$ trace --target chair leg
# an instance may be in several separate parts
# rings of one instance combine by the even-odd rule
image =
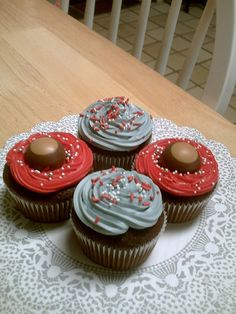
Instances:
[[[190,47],[184,63],[182,68],[179,74],[176,84],[182,88],[185,89],[187,88],[188,84],[198,57],[204,40],[210,23],[212,19],[212,17],[216,7],[216,3],[215,0],[208,0],[202,15],[198,24],[198,26],[196,30]]]
[[[86,2],[84,18],[84,24],[91,29],[92,29],[93,25],[94,14],[95,8],[95,0],[87,0]]]
[[[116,43],[117,39],[118,30],[119,26],[120,16],[122,1],[123,0],[113,0],[112,7],[110,23],[109,28],[108,39],[109,39],[114,43]]]
[[[180,9],[181,8],[182,0],[172,0],[168,15],[165,29],[161,47],[160,51],[155,67],[156,70],[164,76],[165,72],[172,43],[174,34],[175,31],[178,18]]]
[[[202,99],[202,101],[220,113],[223,114],[226,110],[230,101],[236,82],[236,38],[236,0],[230,0],[224,1],[220,0],[216,0],[216,32],[214,53],[208,78]]]
[[[61,0],[61,9],[66,13],[68,13],[69,9],[69,4],[70,0]]]
[[[133,54],[136,58],[140,59],[141,58],[142,52],[145,36],[146,30],[149,14],[151,4],[151,0],[142,0],[139,16],[138,24],[137,29],[136,35],[133,48]]]

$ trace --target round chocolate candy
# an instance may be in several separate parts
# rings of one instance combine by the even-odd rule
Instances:
[[[160,158],[160,166],[161,166],[170,170],[171,171],[176,171],[176,170],[180,173],[194,172],[198,171],[201,165],[201,162],[200,157],[197,151],[194,146],[185,142],[177,142],[171,144],[166,147],[162,154]]]
[[[58,141],[52,138],[48,137],[41,137],[31,142],[24,153],[24,157],[25,161],[31,168],[36,169],[41,171],[46,169],[53,170],[61,167],[65,160],[65,153],[63,145]]]

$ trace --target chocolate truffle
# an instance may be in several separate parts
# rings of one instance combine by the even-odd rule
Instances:
[[[63,145],[58,141],[52,138],[48,137],[41,137],[31,142],[31,143],[27,148],[25,152],[24,157],[25,161],[31,168],[36,169],[41,171],[45,169],[53,170],[59,168],[63,165],[65,158],[65,153]]]
[[[160,165],[165,168],[167,168],[171,171],[176,171],[176,170],[181,173],[194,172],[198,171],[201,165],[201,163],[199,155],[197,151],[192,145],[185,142],[177,142],[171,144],[166,147],[161,156],[160,161]]]

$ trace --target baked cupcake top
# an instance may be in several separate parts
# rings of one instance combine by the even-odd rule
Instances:
[[[85,142],[68,133],[60,132],[50,132],[48,133],[39,133],[33,134],[28,138],[17,143],[8,153],[6,158],[12,175],[15,181],[24,187],[32,191],[40,193],[49,193],[59,191],[75,184],[88,173],[92,166],[93,160],[93,156],[91,151]]]
[[[113,168],[96,172],[85,177],[77,186],[75,190],[73,199],[75,212],[81,221],[93,230],[104,235],[119,235],[125,233],[129,228],[138,229],[144,229],[155,225],[162,212],[162,198],[159,188],[155,185],[151,179],[134,171],[127,171],[121,168]]]
[[[78,128],[79,136],[87,142],[99,148],[110,151],[130,151],[136,149],[139,145],[143,143],[151,136],[153,123],[150,114],[144,111],[137,106],[129,102],[129,99],[124,97],[114,97],[112,98],[107,98],[98,100],[89,106],[84,112],[80,114]]]
[[[211,191],[215,186],[218,180],[219,174],[218,169],[218,165],[212,153],[208,148],[201,144],[189,139],[167,138],[155,142],[148,145],[140,151],[135,161],[135,167],[137,171],[148,176],[163,190],[177,196],[192,196],[203,195]],[[176,155],[182,155],[186,159],[182,165],[179,159],[176,164],[176,159],[181,158]],[[170,147],[174,145],[177,150],[170,153]],[[179,171],[175,169],[175,167],[179,169]]]

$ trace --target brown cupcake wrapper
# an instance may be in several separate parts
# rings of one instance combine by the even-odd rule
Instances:
[[[17,196],[9,190],[8,190],[10,194],[14,200],[16,204],[16,209],[20,211],[24,216],[34,221],[39,222],[57,222],[62,221],[68,219],[70,214],[70,210],[72,207],[72,199],[68,199],[58,202],[44,204],[37,202],[31,202]]]
[[[208,202],[210,200],[211,196],[209,196],[204,199],[199,200],[199,201],[195,200],[191,202],[177,202],[165,200],[163,203],[164,205],[164,209],[167,215],[167,222],[170,223],[181,223],[190,221],[197,217],[202,211]]]
[[[105,267],[110,268],[114,270],[127,270],[136,267],[140,265],[145,261],[152,251],[156,244],[160,236],[164,231],[166,226],[167,220],[165,212],[164,213],[164,222],[162,226],[161,230],[157,236],[150,241],[144,244],[137,247],[125,249],[117,248],[112,246],[105,245],[92,240],[77,230],[72,218],[70,219],[74,230],[77,236],[82,249],[86,256],[96,263]]]
[[[136,154],[134,153],[135,154],[130,153],[128,156],[126,153],[126,156],[115,156],[109,155],[109,151],[107,154],[103,154],[98,152],[94,152],[94,156],[93,169],[95,171],[99,170],[108,169],[112,167],[113,166],[123,168],[127,170],[130,170],[134,160]]]

